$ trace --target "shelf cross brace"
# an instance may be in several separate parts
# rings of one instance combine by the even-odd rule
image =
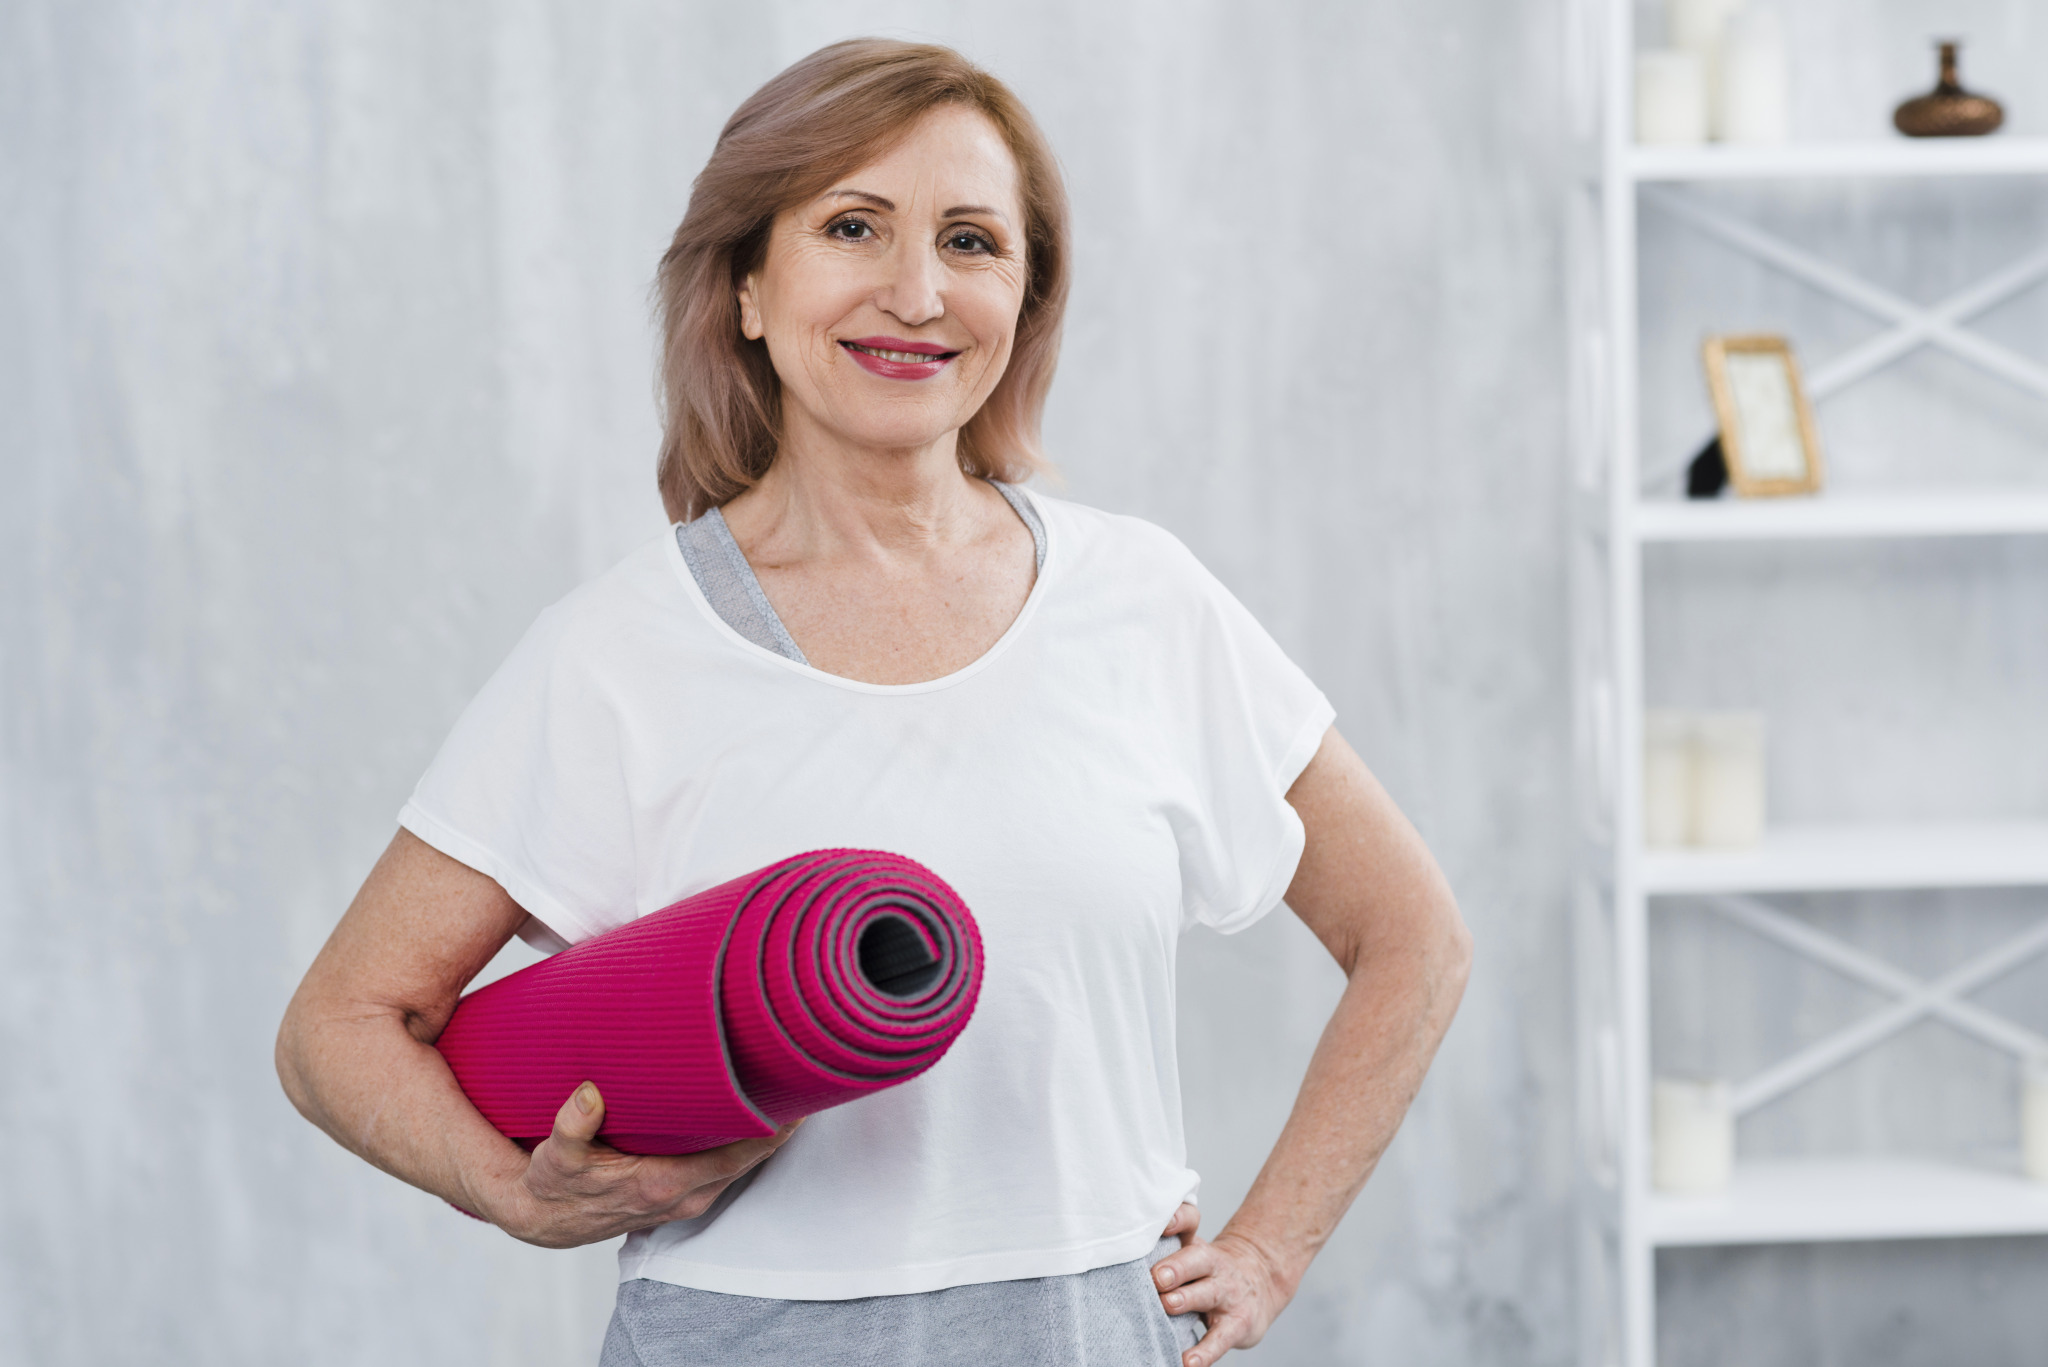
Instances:
[[[1646,188],[1643,197],[1682,222],[1894,326],[1812,373],[1807,387],[1814,398],[1826,398],[1923,345],[1935,345],[2037,395],[2048,398],[2048,367],[1959,326],[1962,322],[2021,292],[2048,275],[2048,248],[2034,252],[1975,285],[1924,308],[1750,224],[1699,205],[1686,196]]]
[[[2048,1059],[2048,1038],[1964,1000],[1964,996],[2048,950],[2048,919],[1990,951],[1934,979],[1921,980],[1751,897],[1726,895],[1703,899],[1714,911],[1761,936],[1855,980],[1899,998],[1893,1004],[1813,1044],[1735,1087],[1730,1104],[1737,1115],[1749,1113],[1853,1058],[1925,1017],[1937,1018],[1997,1048],[2021,1056]]]

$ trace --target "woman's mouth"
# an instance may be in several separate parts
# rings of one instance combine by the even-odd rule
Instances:
[[[839,343],[857,363],[870,372],[890,379],[919,380],[936,376],[960,353],[930,344],[889,337],[871,337],[857,340],[843,340]]]

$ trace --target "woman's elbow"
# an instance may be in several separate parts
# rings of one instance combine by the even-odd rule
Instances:
[[[1460,997],[1469,978],[1474,954],[1474,939],[1467,924],[1454,903],[1447,902],[1441,924],[1436,955],[1440,979],[1449,990],[1453,1001]]]
[[[307,1059],[308,1023],[303,994],[294,996],[281,1021],[274,1044],[273,1059],[279,1081],[287,1097],[298,1111],[309,1120],[314,1120],[312,1081]]]

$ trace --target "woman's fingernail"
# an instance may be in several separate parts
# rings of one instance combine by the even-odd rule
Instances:
[[[1173,1286],[1174,1274],[1172,1269],[1167,1267],[1161,1267],[1155,1270],[1155,1279],[1162,1288]]]
[[[1184,1301],[1184,1297],[1182,1293],[1175,1292],[1169,1294],[1165,1297],[1165,1301],[1169,1308],[1177,1310]]]
[[[597,1104],[597,1091],[591,1083],[585,1082],[579,1086],[574,1095],[575,1102],[578,1110],[587,1115],[595,1111]]]

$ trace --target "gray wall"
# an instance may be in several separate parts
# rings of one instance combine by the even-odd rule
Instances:
[[[294,1116],[270,1075],[269,1040],[287,995],[391,831],[393,813],[455,715],[539,608],[657,528],[645,286],[720,121],[761,79],[826,40],[874,30],[952,41],[1008,77],[1038,112],[1065,160],[1076,204],[1079,274],[1050,434],[1072,497],[1156,518],[1191,542],[1332,694],[1346,730],[1432,841],[1482,946],[1466,1008],[1405,1131],[1256,1362],[1554,1364],[1572,1356],[1571,1184],[1559,225],[1565,127],[1557,6],[1472,0],[1403,5],[436,3],[114,5],[17,0],[0,19],[0,751],[0,1143],[0,1341],[34,1363],[551,1363],[590,1360],[610,1301],[610,1249],[551,1254],[515,1244],[356,1162]],[[1214,1226],[1251,1181],[1337,989],[1337,975],[1299,926],[1280,916],[1238,939],[1192,938],[1182,964],[1189,1127]],[[1757,1281],[1743,1263],[1679,1277],[1710,1325],[1714,1287]],[[1788,1333],[1871,1309],[1852,1290],[1785,1316]],[[1989,9],[2027,37],[2022,0]]]

